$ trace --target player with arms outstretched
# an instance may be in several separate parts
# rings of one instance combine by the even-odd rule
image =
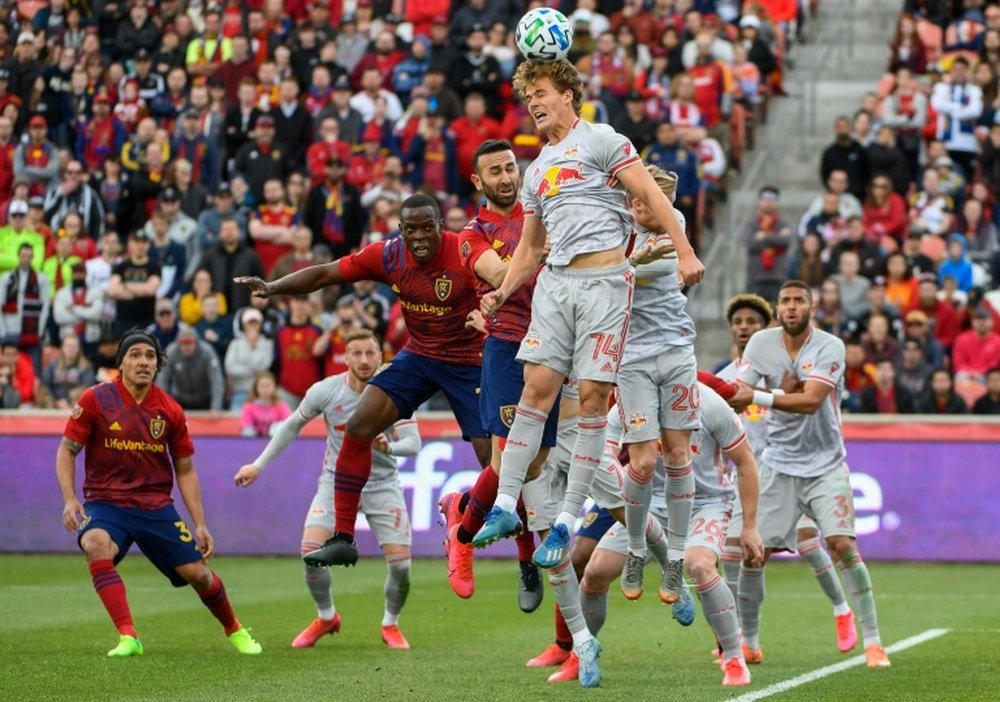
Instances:
[[[360,280],[373,280],[388,283],[399,297],[410,341],[391,363],[369,382],[346,426],[343,443],[336,462],[334,478],[334,533],[321,547],[302,557],[307,564],[318,566],[355,564],[359,554],[353,537],[361,492],[372,470],[372,441],[401,418],[407,418],[439,389],[445,394],[465,439],[471,441],[482,468],[490,464],[490,443],[481,421],[477,396],[481,371],[482,335],[466,324],[467,315],[476,308],[476,294],[459,256],[459,234],[442,230],[441,212],[435,199],[425,194],[415,194],[401,203],[400,237],[372,244],[351,255],[326,264],[313,266],[268,283],[256,277],[238,277],[235,282],[248,285],[257,297],[306,293],[328,286]]]
[[[767,548],[764,561],[774,548],[794,549],[797,522],[803,513],[811,517],[817,524],[846,581],[861,626],[868,667],[887,667],[891,664],[881,642],[870,576],[857,548],[854,524],[855,516],[839,410],[845,368],[844,343],[837,337],[809,326],[813,301],[809,285],[794,279],[781,285],[776,310],[780,327],[758,331],[750,339],[739,363],[739,388],[729,403],[739,412],[752,403],[773,409],[768,418],[767,444],[763,451],[758,518],[760,533]],[[764,598],[764,566],[744,561],[739,578],[739,610],[747,662],[760,662],[763,658],[759,640],[760,609]],[[803,385],[801,391],[775,394],[755,387],[762,378],[768,388],[779,388],[788,374]]]
[[[235,477],[236,486],[248,487],[256,481],[265,467],[287,448],[311,420],[322,415],[327,428],[327,446],[322,473],[305,522],[301,545],[302,554],[314,551],[332,534],[335,515],[332,508],[335,463],[343,442],[345,423],[354,411],[366,385],[381,365],[381,348],[376,336],[370,330],[358,330],[347,337],[345,349],[347,371],[320,381],[310,388],[295,412],[279,428],[257,459],[239,469]],[[375,438],[372,474],[362,491],[360,506],[384,554],[388,571],[384,589],[385,609],[381,631],[383,641],[392,649],[408,649],[409,645],[397,623],[410,589],[411,533],[408,512],[398,478],[396,457],[416,455],[420,450],[421,442],[416,421],[407,419],[396,423],[389,432]],[[341,619],[335,608],[331,591],[332,575],[329,568],[305,564],[305,582],[317,608],[317,618],[292,641],[294,648],[311,648],[324,635],[337,633],[341,627]]]
[[[261,646],[237,620],[220,578],[205,565],[214,552],[214,542],[206,524],[199,482],[192,458],[194,449],[181,406],[153,382],[164,360],[156,339],[139,328],[127,331],[118,344],[117,365],[121,374],[118,379],[86,389],[71,413],[56,458],[56,473],[64,501],[63,522],[68,531],[77,532],[77,542],[86,557],[95,589],[120,634],[118,645],[107,653],[110,658],[143,655],[143,647],[137,636],[123,582],[116,568],[134,542],[175,587],[190,585],[221,624],[232,645],[242,654],[260,654]],[[75,485],[76,457],[82,450],[85,454],[84,505],[77,499]],[[193,534],[173,504],[172,492],[174,479],[194,526]]]
[[[856,624],[830,557],[822,547],[815,522],[803,514],[797,527],[796,549],[801,557],[811,566],[818,582],[833,605],[838,649],[846,653],[853,649],[857,642]],[[751,337],[757,332],[769,326],[772,318],[771,307],[761,296],[753,294],[743,294],[732,297],[727,306],[726,318],[730,326],[731,338],[738,351],[738,358],[717,373],[718,378],[732,382],[738,377],[742,356]],[[729,524],[729,533],[722,557],[726,583],[736,597],[740,566],[743,559],[739,538],[742,527],[742,514],[737,504]],[[767,440],[767,420],[770,410],[766,407],[751,404],[739,413],[750,444],[759,465]]]

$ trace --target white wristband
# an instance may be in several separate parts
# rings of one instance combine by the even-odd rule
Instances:
[[[774,395],[770,393],[759,390],[754,390],[752,401],[755,405],[767,407],[773,407]]]
[[[770,391],[773,396],[782,396],[786,394],[785,391],[779,388],[774,388],[770,390]]]

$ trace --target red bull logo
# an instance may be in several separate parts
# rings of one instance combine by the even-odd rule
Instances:
[[[637,413],[631,415],[628,420],[628,430],[633,431],[641,430],[643,428],[647,425],[648,421],[644,414]]]
[[[568,168],[560,166],[554,166],[547,169],[536,190],[536,195],[540,200],[557,196],[562,185],[572,181],[582,181],[584,180],[579,163],[577,168]]]

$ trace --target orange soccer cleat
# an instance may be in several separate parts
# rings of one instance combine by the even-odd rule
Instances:
[[[439,502],[439,510],[445,522],[446,533],[450,532],[453,526],[461,523],[463,515],[459,508],[461,500],[462,494],[457,492],[453,492],[442,496]]]
[[[848,612],[844,614],[835,616],[835,622],[837,641],[837,645],[840,652],[846,653],[852,650],[856,646],[858,637],[853,612]]]
[[[575,652],[571,652],[570,654],[562,664],[559,669],[548,678],[548,682],[565,682],[578,680],[579,674],[579,660]]]
[[[381,628],[381,637],[383,641],[390,649],[405,650],[411,647],[402,633],[398,625],[383,625]]]
[[[745,662],[736,656],[726,661],[723,667],[724,677],[722,684],[724,686],[745,686],[750,684],[751,680],[750,673]]]
[[[755,649],[751,649],[741,642],[741,648],[744,655],[745,662],[750,665],[754,665],[762,663],[764,658],[762,648]]]
[[[293,640],[292,647],[297,648],[306,648],[314,646],[320,638],[326,635],[338,633],[341,627],[341,621],[339,613],[335,613],[333,619],[329,621],[317,618]]]
[[[455,594],[464,599],[471,598],[474,592],[475,585],[473,565],[474,551],[472,544],[462,544],[457,540],[458,523],[449,530],[445,546],[449,571],[449,583]]]
[[[541,654],[527,661],[526,667],[552,667],[562,665],[571,655],[571,651],[563,648],[557,644],[553,643],[546,648]]]
[[[878,644],[874,644],[867,647],[865,651],[866,661],[867,668],[886,668],[892,666],[884,647]]]

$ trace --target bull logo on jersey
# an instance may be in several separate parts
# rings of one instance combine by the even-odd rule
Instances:
[[[164,434],[166,427],[166,421],[163,419],[158,417],[150,420],[150,430],[151,436],[155,439],[159,439]]]
[[[562,156],[567,159],[572,158],[577,155],[579,149],[579,145],[574,145],[565,150]]]
[[[514,420],[516,409],[516,405],[504,405],[499,407],[499,418],[506,427],[510,428],[512,425]]]
[[[578,163],[576,168],[568,168],[560,166],[553,166],[547,169],[536,190],[536,194],[539,200],[553,197],[559,194],[561,186],[569,182],[576,181],[583,181],[582,168],[582,164]]]
[[[758,422],[764,419],[768,411],[768,408],[760,405],[751,404],[746,407],[743,413],[747,420],[754,423]]]
[[[807,361],[803,363],[801,368],[802,372],[807,373],[813,369],[814,365],[811,361]]]
[[[524,345],[527,350],[533,350],[540,345],[540,340],[537,335],[532,333],[525,336],[523,340]]]
[[[645,415],[641,413],[635,413],[630,415],[627,422],[627,430],[632,431],[638,431],[642,429],[647,425],[648,421]]]
[[[445,278],[437,278],[435,281],[435,293],[439,300],[443,301],[447,299],[451,293],[452,289],[452,281]]]

